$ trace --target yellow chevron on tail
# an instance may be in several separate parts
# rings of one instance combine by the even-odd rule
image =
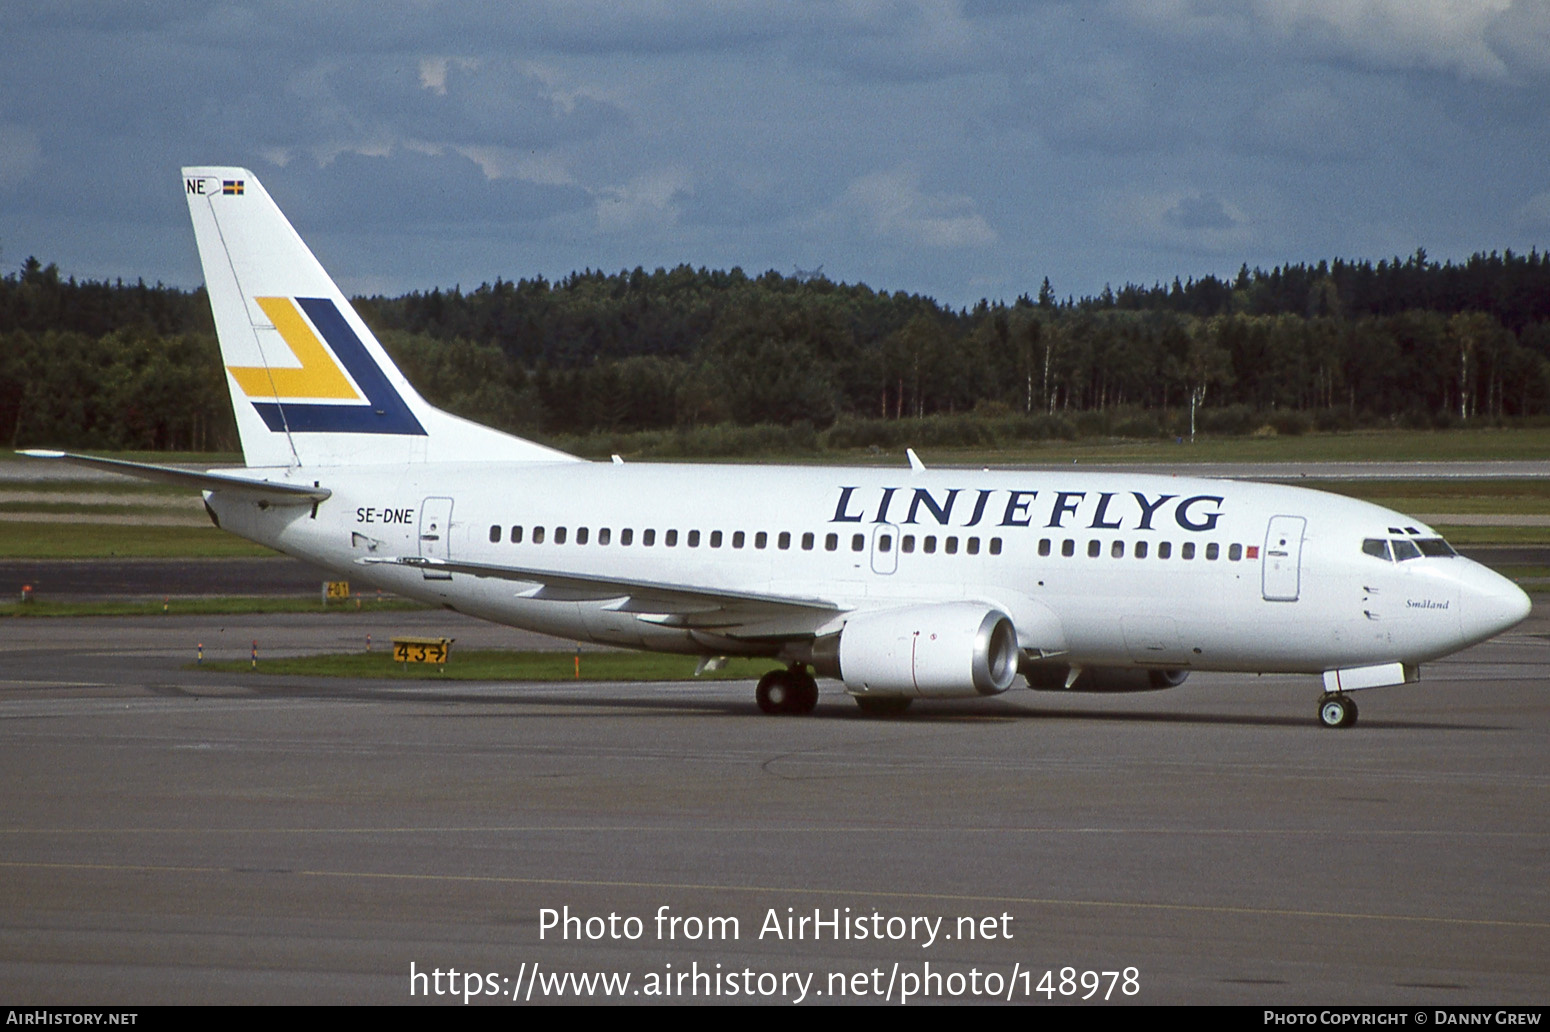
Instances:
[[[361,395],[349,381],[336,361],[303,318],[292,299],[280,297],[255,297],[255,302],[270,319],[281,336],[301,364],[300,368],[282,367],[226,367],[248,398],[327,399],[361,400]]]

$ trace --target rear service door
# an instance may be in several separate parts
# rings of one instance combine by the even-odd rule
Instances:
[[[445,497],[428,497],[422,501],[419,531],[420,556],[427,558],[450,559],[450,529],[453,499]],[[424,574],[426,580],[451,580],[451,574],[443,571],[426,570]]]

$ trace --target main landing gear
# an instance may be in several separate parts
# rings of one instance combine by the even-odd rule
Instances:
[[[1320,701],[1319,718],[1323,725],[1334,728],[1352,727],[1357,721],[1358,711],[1355,701],[1346,695],[1334,693],[1324,695]]]
[[[819,695],[816,681],[800,663],[788,669],[778,669],[765,674],[758,683],[755,696],[759,707],[765,714],[807,715],[815,708]]]

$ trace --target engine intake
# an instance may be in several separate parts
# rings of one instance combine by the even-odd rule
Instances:
[[[982,602],[953,602],[917,606],[852,616],[839,635],[838,650],[839,671],[848,691],[856,695],[947,698],[992,695],[1007,691],[1016,677],[1020,656],[1017,634],[1007,614]]]

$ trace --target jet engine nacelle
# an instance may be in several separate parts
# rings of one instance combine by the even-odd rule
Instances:
[[[952,602],[917,606],[851,616],[839,636],[838,655],[839,673],[852,695],[871,696],[952,698],[992,695],[1007,691],[1016,677],[1020,656],[1017,634],[1007,613],[984,603]]]
[[[1022,671],[1031,689],[1043,691],[1065,691],[1087,693],[1121,693],[1159,690],[1180,686],[1186,679],[1190,671],[1183,669],[1150,669],[1135,667],[1096,667],[1083,669],[1070,688],[1064,687],[1070,668],[1066,663],[1039,661],[1024,664]]]

